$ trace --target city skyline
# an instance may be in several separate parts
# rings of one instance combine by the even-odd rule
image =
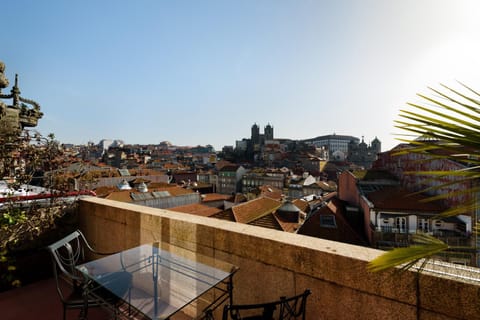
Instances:
[[[415,94],[442,83],[454,86],[457,79],[475,89],[480,90],[480,79],[477,74],[480,49],[475,33],[480,25],[475,15],[480,5],[473,1],[413,1],[391,2],[377,0],[367,1],[188,1],[184,2],[144,1],[139,2],[113,1],[71,3],[57,0],[44,3],[30,0],[2,3],[2,46],[0,60],[4,62],[10,85],[4,92],[10,90],[17,72],[22,96],[38,101],[44,114],[37,128],[43,135],[53,132],[61,142],[79,144],[106,139],[119,139],[128,144],[156,144],[163,140],[178,145],[212,145],[218,150],[250,135],[250,127],[256,122],[261,128],[270,123],[275,129],[275,137],[299,140],[330,134],[364,136],[367,144],[376,137],[382,142],[382,150],[388,150],[398,143],[394,123],[400,109],[415,98]]]
[[[339,136],[337,137],[346,138],[350,137],[353,138],[357,138],[353,141],[357,144],[364,142],[368,145],[371,145],[371,142],[376,139],[380,141],[377,136],[369,139],[363,136],[359,137],[350,135],[342,135],[334,133],[322,135],[317,135],[313,137],[304,138],[298,139],[292,139],[288,137],[276,137],[274,134],[274,127],[268,124],[264,127],[270,126],[271,133],[273,136],[273,140],[278,140],[303,141],[309,143],[313,140],[320,138],[325,138]],[[214,146],[208,143],[193,145],[182,145],[176,144],[171,141],[165,140],[152,143],[130,143],[121,138],[102,138],[97,141],[89,141],[84,144],[79,145],[86,145],[92,143],[96,145],[100,145],[103,143],[111,143],[115,144],[119,143],[123,145],[160,145],[166,143],[168,143],[176,147],[194,148],[199,146],[203,147],[208,146]],[[215,151],[220,151],[222,147],[236,147],[236,143],[239,142],[249,141],[253,139],[253,135],[249,135],[244,137],[237,137],[234,143],[229,145],[223,145]],[[252,124],[258,126],[259,132],[258,131],[259,136],[265,137],[265,133],[264,128],[260,126],[256,123]],[[61,142],[63,143],[70,144],[67,142]],[[266,140],[268,139],[264,138]]]

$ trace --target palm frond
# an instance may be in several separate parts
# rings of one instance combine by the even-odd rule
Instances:
[[[405,126],[400,128],[421,135],[427,135],[442,141],[464,146],[479,147],[478,140],[473,139],[475,138],[474,133],[478,131],[467,128],[463,128],[452,126],[428,117],[421,117],[417,118],[403,114],[403,118],[419,122],[418,124],[410,123],[408,127]]]
[[[411,193],[413,195],[427,192],[433,196],[427,197],[424,201],[430,201],[447,200],[453,198],[467,199],[462,203],[443,212],[432,219],[440,219],[475,212],[479,207],[475,194],[480,193],[480,185],[476,183],[480,178],[480,93],[459,82],[468,92],[465,94],[460,91],[442,84],[440,89],[428,88],[434,95],[417,94],[422,102],[418,103],[407,103],[408,109],[400,109],[399,119],[395,121],[395,127],[405,132],[398,140],[408,145],[408,147],[394,152],[394,156],[413,154],[418,154],[414,162],[442,160],[452,161],[466,167],[460,170],[443,170],[439,168],[412,172],[408,171],[403,174],[415,174],[419,179],[419,191]],[[399,266],[403,269],[407,269],[415,265],[423,259],[429,258],[450,248],[447,244],[438,239],[426,234],[414,235],[414,245],[406,248],[396,248],[381,255],[369,263],[368,267],[369,271],[379,271]],[[475,230],[480,232],[480,227]]]
[[[414,239],[418,244],[403,248],[398,248],[388,251],[369,262],[368,269],[373,272],[381,271],[399,266],[402,266],[402,269],[407,269],[416,264],[419,260],[430,257],[443,251],[448,249],[448,245],[442,241],[426,234],[418,234],[414,235]]]
[[[453,89],[443,84],[441,84],[441,86],[450,91],[454,93],[468,101],[472,102],[477,105],[480,106],[480,101],[474,98],[468,96],[459,92],[459,91]],[[461,85],[469,91],[473,93],[477,96],[480,97],[479,93],[474,90],[471,88],[460,82],[459,82]],[[478,113],[480,113],[480,109],[473,107],[471,107],[471,111]],[[449,99],[452,99],[450,96]]]
[[[463,111],[460,107],[459,109],[458,104],[468,110],[472,111],[472,107],[468,105],[462,103],[452,98],[446,98],[457,105],[453,107],[443,103],[424,95],[419,94],[418,96],[432,103],[437,105],[446,110],[450,111],[454,114],[460,115],[476,121],[480,121],[480,117],[474,116],[470,111],[470,113]],[[422,109],[427,112],[437,114],[445,118],[445,115],[440,113],[435,112],[431,109],[426,108],[421,106],[418,107]],[[444,97],[447,96],[438,91],[430,88],[434,92],[438,93]],[[453,117],[449,117],[454,123],[460,119]]]
[[[461,215],[461,214],[465,214],[470,212],[474,212],[478,210],[479,206],[478,202],[474,199],[463,203],[462,204],[455,207],[450,208],[438,215],[439,218],[444,218]]]

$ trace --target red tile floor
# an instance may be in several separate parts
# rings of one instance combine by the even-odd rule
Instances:
[[[0,319],[5,320],[21,320],[25,319],[50,320],[62,319],[63,315],[62,305],[56,289],[55,279],[43,280],[15,289],[0,293]],[[100,308],[90,308],[88,312],[88,319],[92,320],[109,319],[109,314]],[[67,319],[78,319],[79,310],[67,310]]]
[[[59,320],[63,319],[63,309],[56,287],[56,282],[52,277],[51,279],[41,280],[23,287],[3,292],[0,292],[0,320],[23,320],[27,319],[44,320]],[[111,319],[112,317],[110,313],[99,307],[94,308],[89,308],[87,320],[96,320]],[[67,310],[66,320],[78,319],[80,310]],[[180,312],[172,318],[176,320],[185,320],[191,318]]]

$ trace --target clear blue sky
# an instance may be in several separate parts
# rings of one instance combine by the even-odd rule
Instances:
[[[301,139],[334,133],[364,137],[367,144],[376,136],[382,141],[384,150],[396,145],[394,122],[400,109],[428,86],[460,80],[480,91],[479,1],[405,0],[343,0],[321,1],[291,0],[193,1],[51,0],[14,0],[0,2],[0,59],[6,63],[6,73],[12,85],[15,73],[19,73],[22,95],[39,102],[45,115],[37,129],[45,135],[51,132],[62,142],[79,144],[104,138],[121,139],[128,143],[156,143],[166,140],[178,145],[212,145],[217,149],[249,136],[251,127],[255,122],[262,128],[269,123],[274,126],[275,137]]]

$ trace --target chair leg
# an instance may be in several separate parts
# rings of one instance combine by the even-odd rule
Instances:
[[[213,313],[211,309],[207,309],[209,310],[205,311],[205,316],[204,320],[214,320]]]
[[[87,319],[88,311],[88,307],[89,306],[85,307],[86,306],[82,307],[80,311],[79,318],[81,320],[85,320]]]

